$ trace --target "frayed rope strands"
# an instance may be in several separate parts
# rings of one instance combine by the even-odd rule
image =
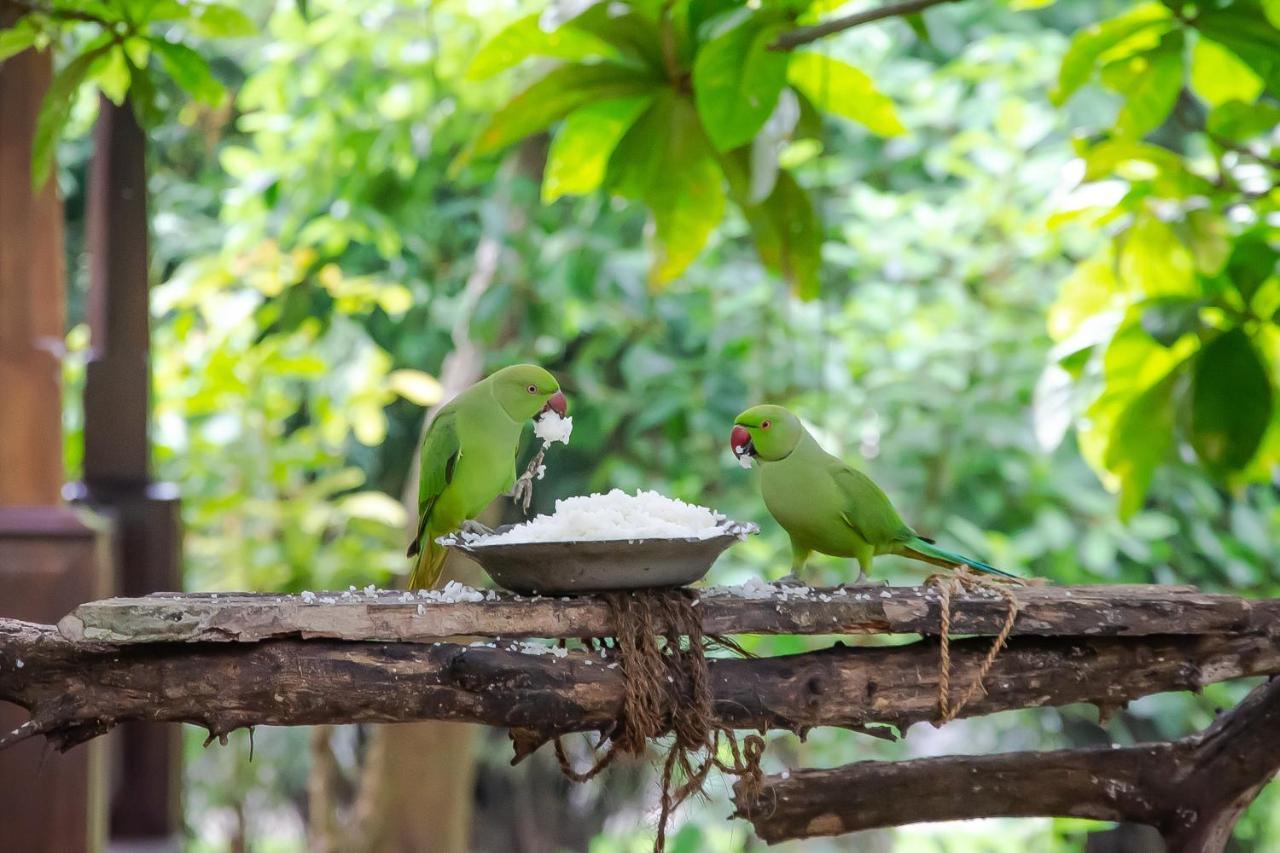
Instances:
[[[954,572],[933,574],[926,579],[925,586],[938,590],[940,614],[940,664],[938,697],[939,717],[936,726],[954,720],[972,699],[985,689],[983,683],[1011,634],[1019,612],[1019,604],[1009,585],[1026,586],[1025,582],[1013,579],[999,580],[975,573],[963,567],[958,567]],[[1005,620],[970,684],[958,700],[953,702],[951,694],[952,664],[950,652],[950,640],[952,617],[951,595],[966,591],[973,592],[984,588],[996,591],[1008,605]]]
[[[623,711],[605,749],[586,771],[575,771],[559,738],[554,741],[555,753],[563,775],[575,782],[585,782],[597,776],[620,755],[644,756],[648,742],[670,734],[674,737],[662,765],[660,810],[654,851],[664,850],[669,816],[689,797],[702,794],[711,768],[742,778],[752,791],[759,792],[764,781],[760,765],[766,742],[758,735],[748,735],[740,745],[733,730],[716,727],[705,651],[708,646],[725,648],[745,656],[746,652],[730,639],[703,636],[695,592],[682,590],[610,593],[603,596],[610,610],[618,659],[627,685]],[[732,758],[723,761],[719,756],[723,740]],[[684,781],[674,788],[677,772]]]

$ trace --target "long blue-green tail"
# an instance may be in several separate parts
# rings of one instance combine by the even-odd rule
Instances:
[[[919,537],[915,537],[902,545],[900,554],[935,565],[951,568],[962,565],[979,572],[1007,578],[1019,577],[977,560],[936,546]]]

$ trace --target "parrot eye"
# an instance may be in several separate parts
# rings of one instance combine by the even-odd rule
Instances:
[[[761,428],[766,430],[770,428],[771,424],[771,420],[764,420],[761,424]]]
[[[537,385],[530,384],[527,388],[528,393],[533,394],[537,394]]]

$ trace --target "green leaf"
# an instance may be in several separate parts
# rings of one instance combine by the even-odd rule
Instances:
[[[1057,89],[1051,95],[1054,104],[1062,105],[1093,76],[1102,55],[1118,50],[1123,51],[1127,40],[1165,33],[1173,26],[1172,16],[1166,7],[1157,2],[1143,2],[1118,17],[1094,24],[1080,31],[1073,38],[1060,67]]]
[[[443,396],[443,388],[436,378],[422,371],[407,368],[395,370],[387,375],[387,385],[390,390],[419,406],[430,406],[440,402]]]
[[[40,31],[35,26],[30,18],[24,17],[15,23],[11,28],[0,30],[0,62],[35,45],[40,35]]]
[[[1226,220],[1209,209],[1199,208],[1189,212],[1186,217],[1186,228],[1188,235],[1188,244],[1191,249],[1197,271],[1205,275],[1212,276],[1217,275],[1223,268],[1232,249],[1232,245]]]
[[[650,281],[657,287],[674,280],[700,253],[711,233],[723,216],[724,202],[723,176],[692,103],[685,97],[665,88],[619,143],[609,165],[608,186],[621,195],[642,199],[652,212],[655,258]]]
[[[225,97],[225,88],[213,75],[204,59],[195,51],[185,45],[174,43],[158,37],[150,37],[146,40],[159,57],[164,68],[177,85],[197,100],[216,107]]]
[[[622,137],[653,100],[652,94],[600,101],[580,108],[569,114],[550,146],[542,187],[542,202],[549,203],[566,194],[588,194],[599,188],[604,178],[609,160]]]
[[[839,60],[812,51],[798,51],[791,58],[787,73],[789,81],[807,97],[818,109],[833,113],[860,123],[877,135],[889,137],[905,133],[905,129],[898,117],[892,100],[879,91],[870,77],[860,70]]]
[[[1273,390],[1267,371],[1244,329],[1235,328],[1220,335],[1204,347],[1196,360],[1193,377],[1191,419],[1191,443],[1200,459],[1212,470],[1220,474],[1238,470],[1246,466],[1257,450],[1271,419]]]
[[[99,65],[93,75],[92,79],[98,86],[105,96],[117,105],[123,104],[129,88],[130,78],[128,65],[124,49],[118,46],[110,50],[107,60]]]
[[[466,78],[472,80],[485,79],[514,66],[533,56],[543,56],[572,61],[580,61],[591,57],[612,58],[620,55],[616,48],[596,36],[568,25],[546,30],[540,23],[541,14],[535,13],[519,19],[502,30],[485,43],[472,59],[467,69]]]
[[[1123,305],[1123,289],[1116,278],[1114,261],[1109,247],[1093,257],[1081,261],[1062,284],[1057,299],[1049,308],[1047,325],[1050,338],[1056,342],[1066,341],[1081,332],[1095,318]]]
[[[664,64],[661,34],[654,19],[629,10],[624,4],[613,2],[599,2],[588,6],[584,11],[565,20],[564,25],[593,36],[602,41],[614,46],[620,54],[653,71],[663,71]],[[564,4],[570,8],[581,8],[581,3]],[[554,16],[550,16],[550,20],[543,22],[554,24]]]
[[[1107,465],[1120,483],[1118,514],[1122,520],[1127,520],[1141,509],[1155,469],[1168,457],[1171,448],[1175,421],[1172,397],[1176,374],[1172,374],[1134,398],[1123,410],[1116,422],[1107,451]]]
[[[1274,95],[1280,95],[1280,29],[1270,24],[1255,6],[1251,11],[1248,4],[1239,4],[1223,9],[1206,8],[1194,19],[1194,26],[1202,35],[1226,47],[1254,71],[1263,81],[1267,91]]]
[[[74,58],[55,76],[46,92],[37,118],[32,147],[32,186],[38,191],[49,177],[55,149],[69,116],[75,98],[81,85],[105,59],[113,43],[109,36],[102,36],[87,45],[85,51]]]
[[[651,93],[655,87],[654,78],[629,67],[608,63],[570,64],[556,68],[514,98],[495,114],[477,137],[468,156],[490,153],[541,130],[572,111],[591,102]]]
[[[1180,32],[1165,37],[1158,48],[1112,63],[1103,69],[1103,79],[1107,86],[1125,97],[1126,101],[1116,120],[1116,132],[1121,136],[1140,137],[1160,126],[1173,108],[1181,91],[1184,76],[1183,59],[1183,40]]]
[[[1207,130],[1213,135],[1237,141],[1245,141],[1270,133],[1272,129],[1280,124],[1280,107],[1266,101],[1260,101],[1256,103],[1228,102],[1210,111],[1207,121]]]
[[[748,222],[757,251],[766,267],[784,279],[796,295],[805,300],[815,298],[820,291],[822,228],[811,199],[789,171],[779,169],[771,193],[762,202],[751,201],[752,168],[750,149],[742,148],[724,155],[721,162],[734,198]]]
[[[151,76],[147,71],[126,55],[130,77],[129,102],[140,125],[144,127],[152,127],[161,120],[160,111],[156,103],[156,93]]]
[[[739,0],[690,0],[688,7],[688,29],[694,39],[700,42],[710,34],[702,31],[705,25],[719,23],[720,16],[745,8]]]
[[[1230,101],[1253,102],[1264,89],[1263,80],[1232,52],[1218,43],[1206,38],[1200,38],[1193,49],[1190,76],[1190,84],[1193,91],[1210,106],[1217,106]]]
[[[1160,297],[1140,303],[1141,315],[1141,326],[1152,338],[1166,348],[1173,346],[1186,335],[1196,330],[1199,325],[1199,314],[1202,303],[1198,300],[1185,297]]]
[[[771,193],[762,203],[744,206],[743,211],[751,228],[756,247],[764,264],[788,282],[796,295],[805,300],[816,298],[820,292],[821,251],[822,239],[821,225],[810,197],[789,172],[779,171]]]
[[[196,7],[195,13],[190,22],[191,29],[198,35],[212,38],[243,37],[255,35],[259,30],[250,18],[238,9],[226,4],[211,3]]]
[[[1120,491],[1120,513],[1126,518],[1140,507],[1154,470],[1166,457],[1172,442],[1174,422],[1171,400],[1172,391],[1188,360],[1198,349],[1198,340],[1193,336],[1182,336],[1173,346],[1165,347],[1155,342],[1141,324],[1141,307],[1130,310],[1108,343],[1103,360],[1104,390],[1089,407],[1077,433],[1081,453],[1111,491]]]
[[[1226,266],[1226,273],[1240,294],[1246,306],[1249,306],[1261,286],[1270,276],[1280,273],[1280,253],[1269,242],[1264,229],[1259,228],[1245,233],[1238,238]]]
[[[902,20],[906,22],[918,39],[923,43],[932,45],[932,37],[923,13],[918,12],[902,16]]]
[[[1141,214],[1123,235],[1119,263],[1120,278],[1123,283],[1150,296],[1197,296],[1201,293],[1194,269],[1194,263],[1191,253],[1165,222],[1150,214]]]
[[[785,84],[788,59],[786,52],[769,50],[769,46],[781,28],[752,18],[706,43],[699,52],[693,68],[693,84],[698,111],[705,129],[717,150],[723,151],[739,147],[752,139],[772,113]]]

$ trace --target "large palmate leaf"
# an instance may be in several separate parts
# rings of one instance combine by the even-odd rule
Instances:
[[[723,175],[690,99],[672,90],[664,89],[619,143],[610,164],[608,186],[617,193],[644,201],[653,218],[654,263],[650,280],[657,286],[665,285],[681,273],[703,249],[711,233],[722,217],[725,200]]]

